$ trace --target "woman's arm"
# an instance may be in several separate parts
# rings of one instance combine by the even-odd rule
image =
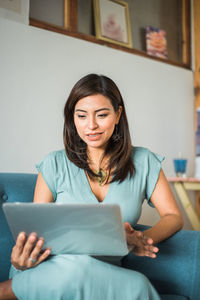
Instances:
[[[37,178],[36,187],[35,185],[34,200],[32,201],[36,202],[43,203],[53,202],[53,196],[50,190],[42,176],[41,173],[39,173]]]
[[[48,248],[41,252],[42,248],[44,244],[44,239],[41,237],[37,237],[37,234],[33,232],[27,237],[25,233],[21,232],[18,236],[15,246],[13,248],[11,255],[11,261],[15,268],[22,270],[29,268],[35,267],[47,258],[51,252],[49,248]],[[41,174],[39,173],[36,184],[34,196],[34,202],[41,203],[47,203],[53,201],[53,196],[47,185],[44,180]]]
[[[0,282],[0,300],[17,300],[17,299],[15,295],[12,290],[11,285],[11,279],[3,282]]]
[[[172,235],[183,227],[183,223],[184,223],[182,215],[179,209],[177,204],[164,173],[161,169],[157,183],[150,199],[153,205],[154,205],[160,216],[160,220],[152,227],[144,232],[145,235],[153,240],[153,243],[157,243],[167,238]]]
[[[157,210],[160,216],[160,220],[152,227],[144,232],[137,231],[133,229],[129,223],[125,223],[125,227],[128,246],[129,246],[131,251],[136,255],[141,256],[148,256],[152,258],[155,258],[159,249],[153,245],[169,237],[182,228],[183,224],[183,218],[171,190],[167,180],[162,170],[161,169],[157,183],[150,199],[153,204]]]

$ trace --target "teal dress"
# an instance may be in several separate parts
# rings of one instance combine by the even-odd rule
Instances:
[[[23,271],[16,270],[12,265],[10,272],[10,278],[12,278],[12,288],[16,296],[20,300],[123,300],[160,300],[159,296],[147,278],[143,275],[135,271],[126,269],[116,264],[111,263],[86,255],[67,255],[61,255],[53,256],[34,268]],[[147,149],[140,147],[133,147],[132,151],[132,155],[136,171],[133,178],[128,178],[121,183],[115,182],[110,184],[108,191],[101,205],[115,203],[121,207],[123,222],[129,222],[134,226],[140,217],[142,205],[146,198],[151,206],[150,199],[158,178],[161,167],[162,157],[151,152]],[[91,189],[84,170],[79,168],[72,163],[67,157],[64,150],[51,153],[45,157],[43,161],[36,166],[38,170],[42,175],[53,195],[55,202],[76,203],[99,203]]]

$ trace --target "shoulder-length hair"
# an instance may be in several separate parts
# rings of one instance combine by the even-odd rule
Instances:
[[[79,100],[87,96],[101,94],[110,100],[110,101],[116,113],[121,105],[122,111],[118,125],[116,125],[115,129],[106,147],[104,156],[109,157],[108,168],[109,174],[112,174],[112,178],[111,182],[117,181],[121,182],[129,176],[132,177],[134,173],[134,166],[131,154],[132,149],[129,128],[123,99],[119,90],[115,83],[109,78],[103,75],[89,74],[78,81],[74,86],[71,91],[64,108],[64,124],[63,137],[66,154],[70,161],[80,168],[84,169],[90,177],[98,176],[90,169],[88,162],[87,145],[78,135],[74,122],[74,114],[75,106]]]

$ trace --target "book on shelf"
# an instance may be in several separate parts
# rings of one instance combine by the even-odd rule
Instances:
[[[152,26],[147,26],[146,29],[146,48],[147,54],[161,58],[167,59],[168,57],[167,46],[166,31],[163,30]]]

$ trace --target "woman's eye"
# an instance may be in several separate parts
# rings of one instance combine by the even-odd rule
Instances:
[[[98,117],[103,118],[107,117],[108,114],[99,114]]]
[[[82,119],[86,117],[85,115],[77,115],[77,117]]]

